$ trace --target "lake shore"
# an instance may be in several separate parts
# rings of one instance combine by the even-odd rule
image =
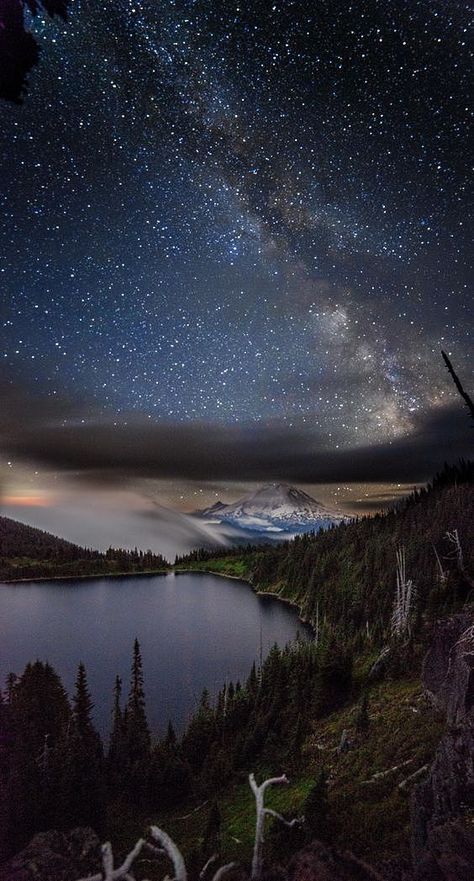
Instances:
[[[231,580],[239,581],[250,587],[257,596],[273,598],[292,607],[297,611],[299,620],[304,625],[314,629],[310,620],[305,618],[298,603],[273,591],[258,590],[249,578],[215,571],[208,569],[182,567],[178,568],[170,567],[170,569],[150,570],[135,572],[120,572],[91,574],[32,577],[19,579],[1,579],[0,585],[24,584],[42,582],[49,582],[77,580],[91,580],[105,578],[121,578],[143,576],[165,576],[169,574],[177,575],[190,573],[194,574],[211,575]]]
[[[82,580],[108,578],[119,578],[134,577],[144,575],[150,576],[167,575],[173,569],[161,569],[159,570],[143,570],[136,572],[107,572],[92,574],[80,574],[58,575],[31,577],[11,579],[0,579],[0,585],[24,584],[42,582],[50,582],[70,580]]]

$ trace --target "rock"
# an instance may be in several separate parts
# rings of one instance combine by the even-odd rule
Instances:
[[[349,853],[342,853],[317,841],[313,841],[310,845],[295,855],[288,868],[287,881],[387,881],[381,875],[365,863]]]
[[[427,696],[436,707],[445,713],[449,724],[461,721],[469,714],[474,704],[474,615],[470,613],[461,613],[438,623],[430,649],[424,659],[422,674],[423,687]]]
[[[462,613],[439,623],[436,629],[431,647],[426,656],[423,667],[423,685],[427,696],[435,706],[446,714],[447,729],[439,744],[428,778],[414,789],[412,797],[412,847],[415,881],[459,881],[474,878],[474,831],[467,821],[468,813],[474,809],[474,617],[472,613]]]
[[[473,877],[474,855],[474,827],[462,821],[456,820],[433,828],[429,833],[426,848],[420,863],[417,868],[416,881],[472,881]]]
[[[26,847],[10,860],[0,867],[0,881],[72,881],[97,872],[101,864],[100,842],[92,828],[78,828],[66,832],[50,831],[37,834]]]

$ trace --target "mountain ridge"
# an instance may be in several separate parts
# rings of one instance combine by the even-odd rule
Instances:
[[[287,483],[267,483],[233,503],[227,504],[219,501],[204,509],[194,512],[194,515],[203,518],[216,518],[218,522],[230,523],[254,532],[275,533],[288,533],[316,531],[350,519],[344,515],[328,509],[307,493]]]

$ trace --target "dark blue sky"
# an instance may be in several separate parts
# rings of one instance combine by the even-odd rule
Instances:
[[[140,440],[147,422],[181,439],[194,421],[233,432],[236,451],[241,430],[270,438],[269,450],[290,444],[324,454],[416,438],[426,425],[440,425],[440,443],[450,446],[445,409],[458,401],[438,352],[445,347],[469,386],[471,312],[468,253],[468,17],[464,2],[433,0],[241,2],[122,0],[112,4],[72,1],[67,23],[36,20],[33,25],[43,51],[22,107],[2,103],[0,125],[2,224],[0,234],[3,378],[13,421],[22,413],[21,439],[10,426],[1,442],[6,456],[48,463],[48,468],[68,468],[69,454],[58,452],[64,427],[83,452],[89,427],[127,424],[133,435],[122,442],[140,458]],[[228,468],[229,479],[258,479],[258,468],[247,468],[243,452],[241,469]],[[157,444],[155,475],[169,447]],[[82,470],[81,453],[71,453],[71,468]],[[83,468],[94,470],[93,451],[88,450]],[[277,458],[268,475],[279,478]],[[356,479],[371,479],[367,467]]]

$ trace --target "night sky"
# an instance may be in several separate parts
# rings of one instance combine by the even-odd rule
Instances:
[[[23,106],[2,103],[0,123],[1,180],[0,279],[2,302],[2,390],[6,414],[0,440],[9,495],[36,482],[44,488],[54,479],[118,486],[139,480],[166,481],[166,499],[185,501],[215,479],[231,493],[236,481],[290,480],[306,486],[367,483],[383,487],[425,481],[443,461],[470,452],[469,423],[439,353],[444,348],[471,392],[470,341],[468,137],[470,57],[467,5],[456,0],[306,0],[263,2],[121,0],[108,4],[73,0],[67,23],[36,19],[32,26],[42,48]]]

